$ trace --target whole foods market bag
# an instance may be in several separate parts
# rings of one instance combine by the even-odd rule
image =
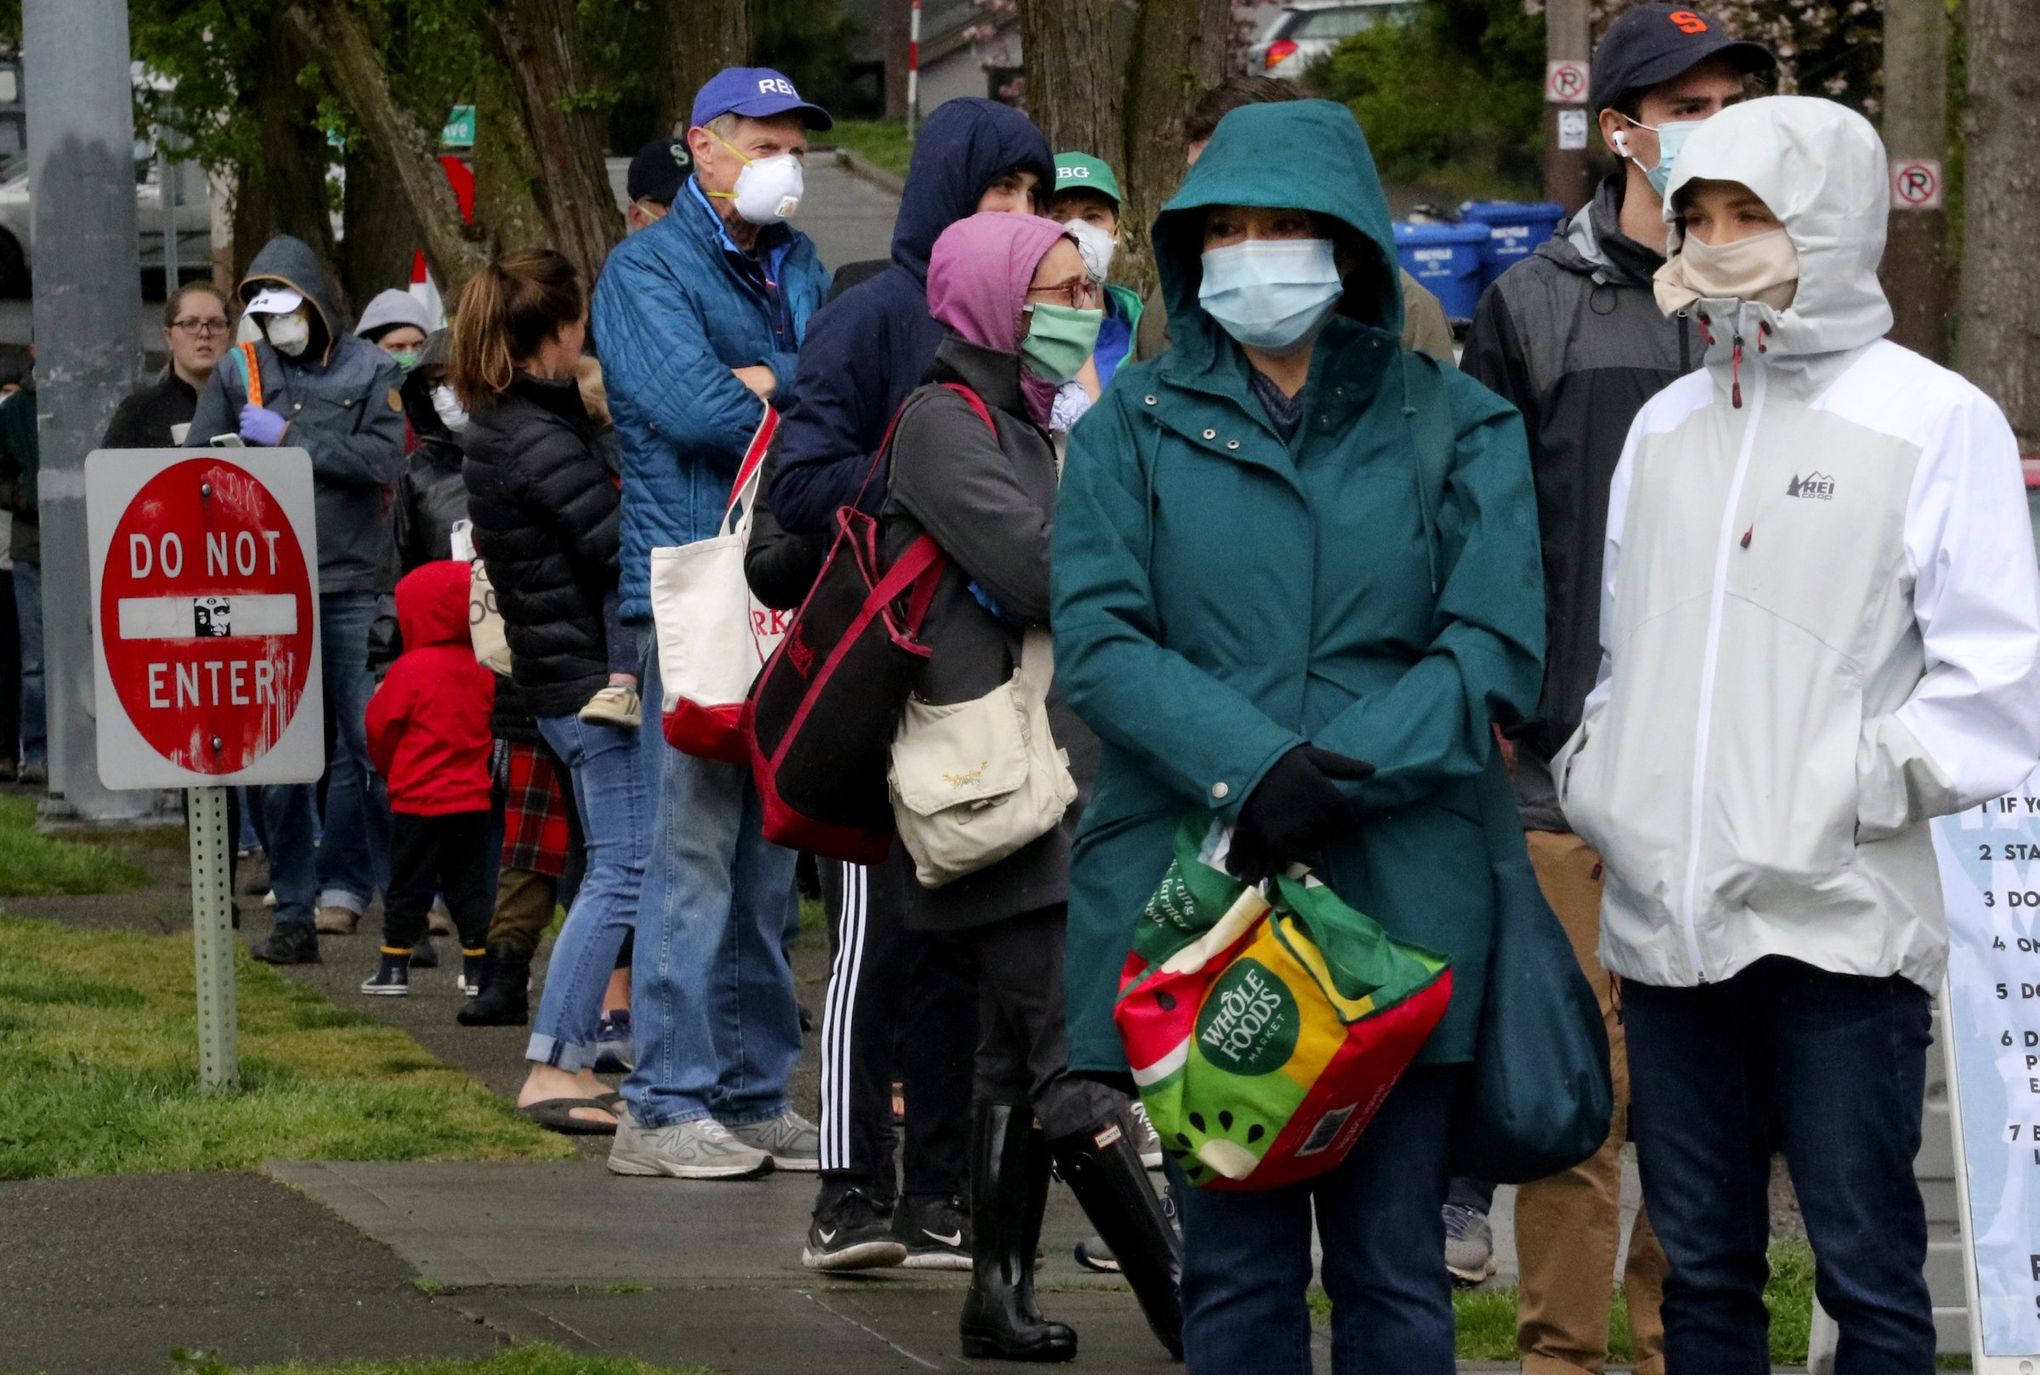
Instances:
[[[1143,913],[1121,979],[1115,1017],[1141,1097],[1160,1139],[1193,1186],[1222,1190],[1259,1190],[1305,1180],[1337,1166],[1444,1014],[1452,993],[1448,959],[1396,940],[1307,874],[1278,879],[1273,900],[1223,870],[1227,833],[1220,824],[1200,816],[1186,821],[1176,837],[1176,859]]]

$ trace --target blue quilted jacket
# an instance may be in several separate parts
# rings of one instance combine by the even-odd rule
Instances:
[[[649,619],[648,558],[654,548],[689,543],[712,535],[723,513],[738,463],[762,416],[761,405],[730,369],[764,364],[776,377],[774,404],[784,409],[793,399],[797,351],[809,318],[823,300],[829,281],[809,238],[784,226],[764,231],[756,259],[738,251],[690,178],[667,216],[623,241],[608,257],[594,293],[592,324],[620,444],[622,468],[621,613],[625,620]]]

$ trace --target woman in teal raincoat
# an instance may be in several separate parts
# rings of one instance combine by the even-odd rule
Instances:
[[[1126,369],[1071,438],[1052,549],[1058,684],[1104,744],[1100,771],[1074,852],[1067,963],[1071,1069],[1125,1081],[1126,1063],[1110,1010],[1134,922],[1171,859],[1170,839],[1184,813],[1203,808],[1233,825],[1235,869],[1257,877],[1299,860],[1395,936],[1451,956],[1455,991],[1447,1016],[1342,1165],[1308,1184],[1249,1194],[1177,1188],[1185,1230],[1184,1339],[1191,1373],[1309,1369],[1312,1214],[1318,1215],[1337,1369],[1447,1374],[1453,1369],[1453,1323],[1441,1222],[1455,1091],[1472,1059],[1496,907],[1481,814],[1481,774],[1499,769],[1490,724],[1517,721],[1537,700],[1544,635],[1541,573],[1527,448],[1517,412],[1468,377],[1400,347],[1401,301],[1389,215],[1364,137],[1343,106],[1300,100],[1230,113],[1154,228],[1173,341],[1164,356]]]

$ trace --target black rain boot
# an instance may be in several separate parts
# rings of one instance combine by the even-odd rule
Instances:
[[[463,1026],[521,1026],[529,1022],[528,991],[530,975],[530,956],[505,946],[491,947],[480,993],[467,999],[457,1014],[457,1021]]]
[[[1033,1297],[1033,1270],[1048,1182],[1048,1158],[1028,1108],[1002,1104],[980,1104],[973,1119],[971,1208],[974,1247],[972,1277],[959,1326],[965,1357],[1038,1362],[1066,1362],[1076,1355],[1076,1334],[1068,1326],[1043,1320]]]
[[[1057,1170],[1112,1253],[1133,1290],[1153,1332],[1175,1358],[1182,1358],[1181,1243],[1143,1169],[1136,1144],[1117,1115],[1050,1142]]]

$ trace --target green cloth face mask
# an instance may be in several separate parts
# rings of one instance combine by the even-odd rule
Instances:
[[[1074,378],[1094,352],[1103,319],[1103,309],[1083,309],[1047,304],[1034,304],[1026,307],[1030,320],[1029,332],[1019,343],[1023,366],[1039,379],[1060,385]]]
[[[407,374],[411,372],[416,365],[420,355],[419,350],[393,352],[391,356],[397,363],[403,373]]]

